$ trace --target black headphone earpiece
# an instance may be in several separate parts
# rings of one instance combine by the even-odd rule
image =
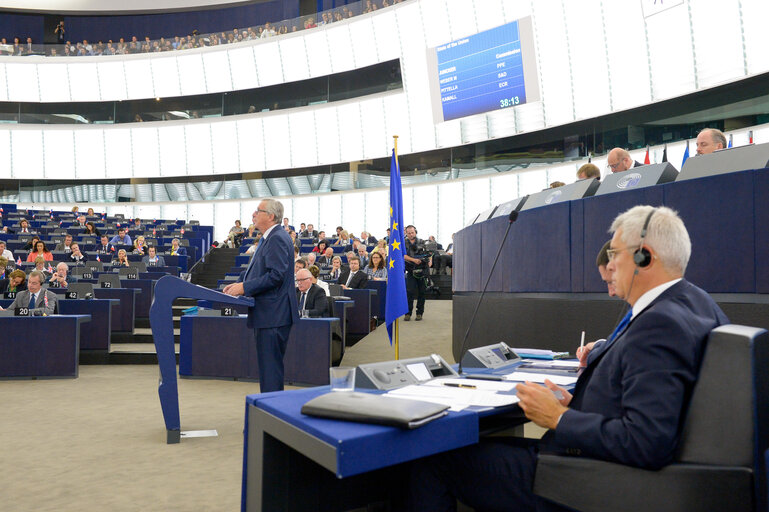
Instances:
[[[645,268],[652,262],[652,256],[649,250],[643,246],[644,240],[646,236],[650,220],[656,210],[657,209],[652,209],[646,218],[641,233],[639,247],[633,254],[633,259],[636,266],[640,268]]]

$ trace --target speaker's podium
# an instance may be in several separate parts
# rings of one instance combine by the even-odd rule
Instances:
[[[177,277],[168,275],[158,280],[155,286],[153,302],[150,308],[150,323],[157,354],[160,376],[158,391],[167,432],[167,444],[179,443],[181,437],[179,404],[173,326],[173,301],[178,298],[186,298],[211,301],[217,303],[254,306],[253,297],[235,297],[187,282]]]

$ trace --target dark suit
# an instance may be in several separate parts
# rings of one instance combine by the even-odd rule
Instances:
[[[0,279],[0,293],[4,293],[8,291],[8,288],[10,280],[9,278],[2,278],[4,279]],[[16,291],[19,291],[26,290],[26,282],[18,286]]]
[[[179,246],[176,251],[176,255],[183,256],[184,256],[188,255],[186,248],[182,246]],[[171,254],[172,254],[172,250],[169,250],[168,253]]]
[[[538,450],[590,457],[648,469],[657,469],[671,462],[678,442],[684,412],[697,377],[707,336],[713,328],[729,321],[708,294],[684,280],[666,290],[634,318],[612,341],[594,349],[576,385],[569,408],[562,416],[555,430],[548,431],[539,443]],[[445,506],[452,493],[475,508],[498,510],[517,503],[519,510],[529,510],[543,502],[534,497],[532,490],[537,448],[516,443],[483,443],[446,453],[418,464],[412,482],[412,499],[426,499],[420,506],[432,510],[444,510],[429,496],[436,496]]]
[[[331,264],[331,260],[333,259],[333,255],[331,258],[327,258],[324,256],[320,256],[316,258],[316,265],[319,266],[330,266]]]
[[[348,286],[349,288],[358,289],[365,288],[368,281],[368,276],[363,270],[359,270],[352,278]],[[344,285],[346,284],[350,274],[350,269],[345,269],[341,274],[337,281],[337,284]]]
[[[151,266],[158,266],[162,267],[166,266],[165,260],[164,260],[163,256],[158,255],[156,256],[157,260],[154,264],[150,262],[150,258],[149,256],[145,256],[142,258],[142,262],[146,264],[144,265]]]
[[[307,291],[303,310],[307,310],[310,317],[326,317],[328,309],[328,300],[324,290],[316,284],[312,284],[310,288]],[[301,293],[297,288],[297,299],[300,309],[301,307]]]
[[[57,296],[52,292],[42,289],[37,294],[34,311],[42,311],[47,317],[57,312]],[[22,291],[18,292],[14,301],[8,308],[12,310],[22,307],[28,307],[31,295],[27,289]],[[45,303],[44,294],[48,297],[48,304],[46,307]]]
[[[70,253],[68,257],[66,259],[70,262],[77,264],[78,263],[84,263],[89,260],[86,253],[81,251],[80,258],[76,258],[74,254]]]
[[[244,287],[244,295],[254,297],[255,306],[249,309],[248,326],[254,328],[260,377],[260,392],[278,391],[283,389],[283,377],[284,373],[283,360],[291,327],[298,318],[298,305],[295,292],[293,244],[290,237],[280,226],[275,226],[267,237],[263,237],[246,270],[241,274],[237,282],[242,282]]]

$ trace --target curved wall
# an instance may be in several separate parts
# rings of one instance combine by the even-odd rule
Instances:
[[[50,127],[7,125],[0,128],[0,166],[10,170],[10,178],[54,178],[95,179],[119,177],[177,176],[264,171],[386,157],[391,146],[391,135],[398,134],[400,154],[453,146],[528,132],[653,102],[769,70],[769,33],[762,27],[769,7],[764,0],[727,0],[719,3],[690,1],[645,18],[640,2],[540,0],[529,4],[499,0],[415,0],[346,21],[278,38],[250,43],[170,53],[91,58],[51,59],[40,57],[0,59],[0,101],[58,101],[113,100],[196,94],[270,85],[347,70],[400,57],[405,90],[338,104],[223,119],[112,126]],[[432,123],[426,49],[529,15],[533,17],[542,101],[439,124]]]

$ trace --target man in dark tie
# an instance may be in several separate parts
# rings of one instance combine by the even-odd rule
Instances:
[[[19,291],[9,309],[14,310],[18,308],[29,308],[29,315],[36,315],[49,316],[55,313],[56,309],[56,295],[52,292],[42,289],[42,284],[44,280],[44,276],[42,272],[35,270],[30,273],[27,282],[27,290]]]
[[[68,258],[72,263],[77,264],[84,264],[88,259],[86,254],[81,251],[78,243],[74,242],[70,245],[71,249],[71,252]]]
[[[337,284],[341,284],[344,289],[358,289],[365,288],[368,281],[368,276],[365,272],[360,270],[360,258],[357,256],[348,256],[348,262],[349,268],[343,271],[337,280]]]
[[[312,273],[306,269],[301,269],[296,273],[297,291],[297,295],[299,311],[306,311],[307,316],[313,318],[327,316],[328,306],[328,300],[324,290],[312,281]]]
[[[101,254],[108,254],[115,251],[114,246],[109,243],[109,237],[106,235],[102,235],[100,238],[100,243],[97,247],[97,252]]]
[[[629,304],[628,312],[606,342],[596,346],[586,356],[587,366],[581,373],[572,394],[546,379],[545,386],[528,382],[516,386],[520,406],[527,418],[548,431],[538,443],[483,441],[479,444],[418,461],[412,470],[409,500],[411,510],[450,510],[458,499],[477,510],[532,510],[545,503],[532,492],[538,452],[546,451],[594,458],[655,471],[673,461],[680,435],[683,417],[699,371],[706,339],[713,328],[729,321],[707,293],[682,278],[692,252],[690,238],[682,221],[674,211],[664,207],[637,206],[619,215],[613,222],[607,269],[611,274],[617,295]]]
[[[279,223],[283,216],[283,205],[278,201],[271,199],[264,199],[252,216],[253,222],[263,235],[246,270],[239,276],[238,281],[225,287],[223,292],[235,296],[243,295],[253,297],[255,302],[254,307],[249,308],[248,325],[254,329],[260,377],[260,392],[278,391],[283,389],[284,366],[283,361],[292,324],[299,318],[294,276],[294,247],[289,234],[279,227]]]

